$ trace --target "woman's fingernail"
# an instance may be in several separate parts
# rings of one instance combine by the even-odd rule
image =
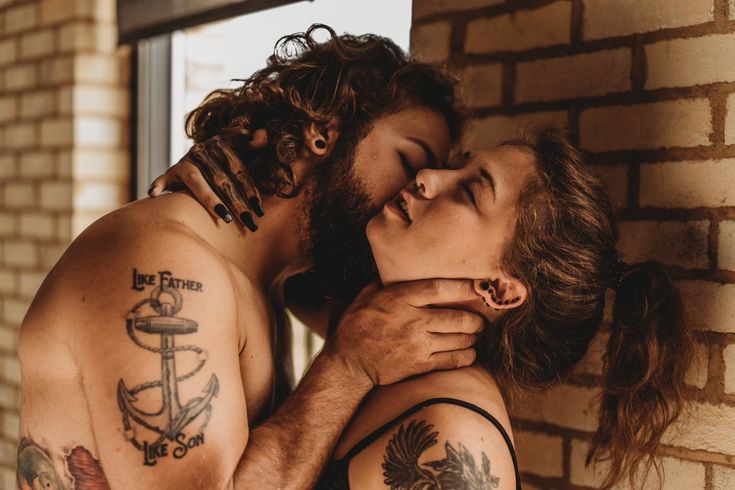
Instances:
[[[247,226],[249,230],[253,232],[257,231],[258,227],[255,222],[251,214],[250,213],[246,211],[247,212],[243,212],[240,216],[241,221]]]
[[[150,196],[155,186],[153,185],[155,184],[151,184],[149,188],[148,189],[147,194]]]
[[[250,206],[258,217],[263,217],[264,213],[260,200],[256,197],[251,197],[248,202]]]
[[[230,223],[233,219],[223,204],[220,203],[215,206],[214,210],[217,215],[223,220],[227,223]]]

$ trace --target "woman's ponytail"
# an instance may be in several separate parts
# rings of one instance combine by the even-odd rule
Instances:
[[[645,475],[655,463],[654,454],[665,431],[682,411],[684,379],[693,355],[693,333],[687,328],[679,291],[664,265],[657,262],[645,262],[638,264],[623,266],[616,291],[610,337],[608,341],[599,416],[599,424],[586,459],[587,465],[592,461],[610,461],[610,471],[601,488],[608,489],[627,475],[632,485],[641,462],[645,464]]]

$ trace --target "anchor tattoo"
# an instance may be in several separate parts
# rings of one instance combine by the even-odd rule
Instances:
[[[121,411],[126,438],[139,450],[143,452],[145,465],[155,465],[157,458],[169,456],[169,442],[177,444],[171,453],[176,460],[184,457],[190,449],[204,443],[204,431],[211,417],[212,401],[219,394],[219,383],[216,375],[212,374],[201,394],[182,404],[179,395],[179,384],[197,374],[207,361],[207,352],[195,345],[175,345],[175,337],[198,332],[198,323],[193,320],[176,316],[183,306],[183,299],[179,290],[169,285],[160,284],[152,292],[149,298],[143,299],[129,310],[126,323],[127,334],[137,346],[160,356],[161,368],[161,378],[128,388],[121,378],[118,384],[118,404]],[[162,405],[158,411],[148,412],[134,406],[140,393],[157,388],[161,389]],[[186,374],[176,375],[176,353],[191,352],[197,354],[198,364]],[[145,344],[138,336],[136,331],[160,336],[160,347]],[[140,310],[146,306],[152,308],[157,315],[141,315]],[[141,426],[153,436],[142,440],[138,433]],[[198,425],[195,431],[187,428]],[[197,419],[201,419],[199,424],[192,424]]]

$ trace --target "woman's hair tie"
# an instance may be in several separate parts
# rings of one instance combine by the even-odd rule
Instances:
[[[628,265],[622,260],[622,256],[621,252],[616,249],[615,252],[615,258],[611,268],[610,279],[609,277],[608,286],[611,288],[616,290],[620,288],[626,269]]]

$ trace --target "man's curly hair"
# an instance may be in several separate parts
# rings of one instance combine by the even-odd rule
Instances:
[[[459,139],[464,123],[464,113],[455,94],[456,80],[434,67],[413,60],[391,40],[375,35],[337,35],[328,25],[314,24],[306,32],[284,36],[277,42],[273,54],[267,59],[267,66],[246,79],[235,79],[243,84],[235,89],[219,89],[210,93],[201,105],[187,115],[185,133],[197,143],[219,135],[246,164],[259,190],[266,195],[294,197],[301,187],[296,180],[291,166],[304,144],[303,129],[312,122],[325,124],[333,118],[337,119],[341,141],[353,143],[368,130],[374,119],[412,107],[424,107],[436,111],[445,117],[453,144]],[[266,128],[269,144],[265,150],[254,152],[248,146],[254,130]],[[314,36],[321,31],[329,34],[326,41],[318,42]]]

